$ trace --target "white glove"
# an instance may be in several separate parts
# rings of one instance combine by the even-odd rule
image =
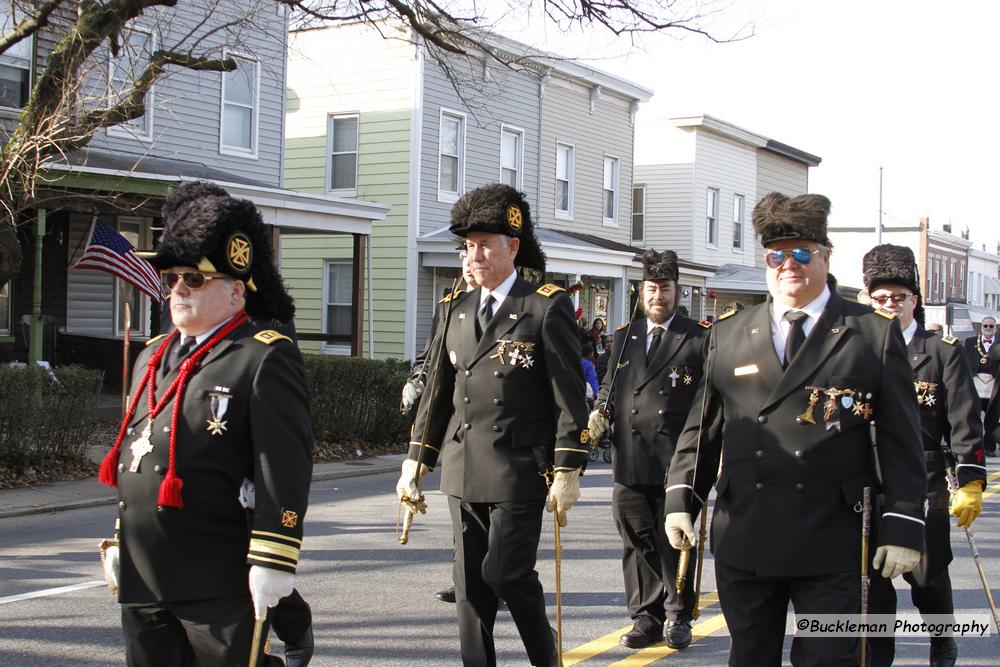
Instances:
[[[890,545],[877,547],[873,562],[873,568],[882,571],[883,578],[892,578],[911,571],[919,562],[921,555],[919,551],[909,548]]]
[[[396,486],[397,495],[400,501],[411,500],[415,500],[422,497],[422,478],[428,474],[431,470],[426,464],[421,463],[419,475],[415,474],[417,469],[417,462],[409,458],[403,461],[401,469],[401,474]]]
[[[251,510],[255,508],[255,485],[253,481],[245,477],[240,488],[238,499],[239,503],[244,509]]]
[[[101,554],[102,568],[105,580],[112,594],[117,593],[119,587],[120,569],[120,549],[118,545],[106,540],[100,544]]]
[[[593,389],[589,382],[585,382],[585,386],[586,398],[589,400],[593,400],[595,397]]]
[[[666,515],[664,527],[667,539],[673,548],[683,551],[690,550],[695,545],[696,541],[695,533],[693,524],[690,513],[685,512],[673,512]]]
[[[557,471],[555,475],[547,497],[546,506],[547,511],[551,512],[555,511],[557,520],[560,527],[564,527],[567,523],[567,513],[573,506],[580,496],[579,468],[568,471]]]
[[[424,387],[424,383],[420,380],[410,380],[405,383],[402,390],[401,403],[401,412],[406,415],[417,402],[423,391]]]
[[[591,439],[595,442],[600,442],[603,438],[610,428],[610,421],[605,411],[598,409],[591,412],[588,422],[588,427]]]
[[[252,565],[249,572],[249,587],[253,602],[256,619],[266,618],[267,608],[276,606],[281,598],[290,595],[293,589],[295,575],[284,571]]]

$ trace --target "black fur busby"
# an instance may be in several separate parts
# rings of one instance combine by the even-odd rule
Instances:
[[[248,200],[232,197],[222,187],[206,182],[184,183],[166,198],[162,211],[163,231],[154,254],[146,257],[158,270],[184,265],[225,274],[246,283],[246,313],[258,321],[289,322],[294,315],[294,305],[275,267],[270,231],[254,204]]]
[[[910,290],[918,297],[917,306],[913,316],[922,324],[924,320],[923,316],[922,297],[919,282],[919,272],[913,251],[908,247],[891,244],[883,244],[874,247],[864,255],[862,262],[863,277],[865,288],[869,294],[880,286],[888,284],[900,285]]]
[[[454,205],[451,212],[450,231],[457,236],[464,237],[473,232],[497,233],[520,239],[519,249],[514,264],[519,268],[532,270],[545,274],[545,256],[534,233],[529,206],[522,193],[505,184],[494,183],[479,187],[463,195]]]
[[[755,232],[760,238],[762,246],[766,247],[775,242],[786,240],[810,240],[832,249],[827,233],[827,220],[831,205],[830,201],[827,197],[817,194],[806,194],[790,198],[780,193],[772,192],[759,201],[753,210],[752,221]]]
[[[666,280],[678,281],[679,277],[679,272],[677,262],[677,256],[675,252],[670,250],[666,250],[661,253],[651,249],[645,251],[642,256],[643,270],[643,280],[649,280],[653,281]]]

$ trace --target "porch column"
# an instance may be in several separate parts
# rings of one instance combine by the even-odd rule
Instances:
[[[37,214],[35,244],[35,253],[33,279],[32,313],[30,326],[28,360],[29,364],[33,364],[42,359],[43,355],[43,334],[42,305],[43,247],[46,231],[47,209],[38,209]]]

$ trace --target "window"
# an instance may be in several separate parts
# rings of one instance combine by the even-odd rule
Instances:
[[[710,246],[718,246],[718,224],[719,192],[717,189],[709,188],[707,192],[706,209],[706,215],[707,225],[706,230],[707,244]]]
[[[351,335],[351,327],[353,287],[353,269],[351,260],[347,259],[326,260],[325,275],[325,286],[324,333],[332,334]]]
[[[11,332],[11,322],[12,318],[11,311],[10,286],[10,281],[0,289],[0,335],[9,335]]]
[[[604,224],[609,225],[617,224],[618,192],[618,181],[619,159],[605,156],[604,161],[603,190],[603,212]]]
[[[463,161],[465,116],[458,114],[442,111],[440,120],[439,141],[439,201],[455,202],[462,192],[464,181],[464,166]]]
[[[574,173],[575,149],[572,145],[557,144],[556,152],[555,213],[559,216],[571,218],[573,214],[574,192]]]
[[[26,103],[30,94],[33,45],[33,37],[27,37],[9,47],[0,57],[0,107],[15,108],[22,108]],[[0,6],[0,28],[5,36],[14,27],[16,16],[12,15],[10,10],[11,4]]]
[[[130,304],[131,315],[130,330],[133,334],[146,335],[147,314],[150,298],[131,284],[115,276],[114,283],[115,336],[124,335],[125,327],[125,303]],[[119,218],[117,222],[117,231],[136,248],[142,248],[148,245],[143,243],[143,224],[134,218],[128,219]]]
[[[119,103],[130,90],[133,84],[142,74],[149,63],[149,57],[154,48],[153,38],[150,32],[133,27],[128,34],[124,36],[118,56],[112,57],[109,63],[109,80],[108,105],[112,106]],[[117,126],[108,127],[109,134],[131,136],[146,139],[151,139],[152,123],[153,93],[152,88],[144,98],[145,113],[140,117]]]
[[[358,140],[359,118],[358,114],[331,114],[328,118],[328,143],[330,158],[328,166],[329,175],[328,186],[328,191],[335,192],[351,196],[356,195],[357,181]]]
[[[523,131],[507,127],[503,127],[501,131],[500,160],[500,182],[508,185],[519,190],[521,189],[521,178],[523,158]]]
[[[645,200],[645,185],[633,187],[632,206],[632,242],[642,242],[644,238]]]
[[[744,195],[734,195],[733,206],[733,250],[742,250],[743,246],[742,240],[743,240],[745,200]]]
[[[222,144],[222,152],[256,153],[256,128],[258,120],[258,106],[257,93],[259,64],[255,61],[244,58],[233,56],[237,64],[237,68],[223,74],[223,104],[221,140]]]

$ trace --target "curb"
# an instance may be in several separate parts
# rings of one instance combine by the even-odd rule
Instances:
[[[58,512],[76,509],[82,509],[114,504],[118,501],[116,496],[110,496],[103,498],[94,498],[83,500],[19,508],[11,510],[0,510],[0,520],[8,518]],[[314,473],[311,482],[317,482],[367,476],[392,472],[398,472],[400,463],[396,462],[388,463],[383,462],[375,463],[367,463],[363,461],[357,462],[348,462],[344,465],[359,466],[345,470],[333,470]]]

